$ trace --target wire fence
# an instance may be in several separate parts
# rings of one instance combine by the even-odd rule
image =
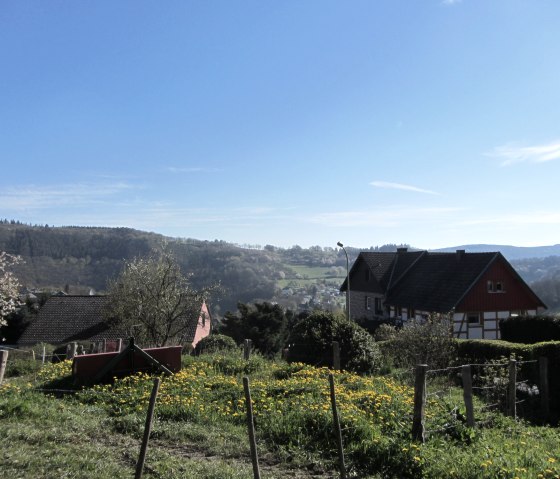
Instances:
[[[514,417],[538,415],[542,418],[549,414],[548,379],[548,363],[546,357],[535,360],[517,361],[513,359],[506,361],[493,361],[483,364],[476,363],[431,370],[425,365],[416,367],[415,395],[416,396],[413,431],[417,439],[424,440],[431,436],[439,434],[458,436],[468,434],[467,427],[485,427],[493,423],[494,418],[490,413],[498,411]]]

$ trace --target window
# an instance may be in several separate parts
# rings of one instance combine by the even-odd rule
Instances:
[[[470,324],[480,324],[480,314],[478,313],[467,313],[467,323]]]
[[[365,281],[368,282],[369,282],[371,277],[371,273],[369,269],[366,269],[365,272]]]
[[[382,309],[381,298],[375,298],[375,314],[377,315],[381,315],[382,313]]]
[[[490,293],[501,293],[505,292],[504,282],[502,281],[489,281],[491,280],[487,281],[487,291]]]
[[[369,311],[371,309],[370,298],[369,296],[365,296],[365,309]]]

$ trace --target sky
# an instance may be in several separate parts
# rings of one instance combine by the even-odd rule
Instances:
[[[129,227],[176,237],[226,241],[241,244],[308,247],[312,245],[365,247],[393,243],[431,249],[475,243],[532,246],[560,243],[560,27],[560,3],[556,0],[304,0],[60,1],[7,0],[0,5],[0,217],[33,224]]]

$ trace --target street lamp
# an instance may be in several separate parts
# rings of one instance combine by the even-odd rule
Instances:
[[[345,254],[346,258],[347,280],[346,301],[346,315],[348,322],[350,319],[350,288],[349,267],[349,261],[347,252],[343,245],[340,241],[336,243],[338,247],[342,248]]]

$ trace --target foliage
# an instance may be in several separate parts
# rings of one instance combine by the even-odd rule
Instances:
[[[412,367],[418,364],[428,364],[431,369],[446,367],[453,363],[455,358],[455,345],[451,336],[449,319],[444,315],[430,315],[425,321],[411,321],[399,330],[394,340],[389,341],[385,349],[389,350],[396,364],[406,367]]]
[[[238,313],[227,312],[224,317],[220,330],[222,334],[230,336],[239,344],[245,339],[251,339],[254,347],[263,354],[268,356],[272,356],[276,354],[285,346],[288,334],[288,326],[294,316],[290,310],[285,311],[281,306],[266,302],[251,304],[238,303]]]
[[[376,341],[385,341],[392,340],[396,339],[398,333],[397,329],[393,326],[389,324],[381,324],[375,331],[373,336]]]
[[[502,339],[506,341],[531,344],[544,341],[560,340],[560,317],[548,316],[518,316],[500,320],[499,325]]]
[[[475,433],[457,422],[456,431],[430,435],[425,444],[410,442],[410,432],[413,398],[413,390],[392,378],[359,376],[348,372],[335,373],[335,387],[349,477],[450,478],[473,479],[557,477],[560,472],[557,446],[560,438],[558,429],[532,426],[488,411],[491,426],[477,428]],[[0,386],[0,414],[3,426],[0,444],[5,452],[0,459],[0,468],[17,476],[46,477],[38,461],[17,455],[20,448],[29,456],[41,449],[41,463],[51,471],[61,464],[66,474],[73,477],[91,477],[93,463],[104,453],[105,457],[96,477],[107,478],[116,463],[121,468],[118,476],[127,475],[133,466],[122,462],[123,453],[139,441],[153,379],[144,373],[116,380],[112,385],[101,385],[58,399],[33,392],[31,383],[13,382]],[[234,364],[241,356],[236,352],[229,355],[204,355],[184,358],[185,366],[179,374],[161,378],[153,435],[158,438],[150,446],[147,476],[176,478],[193,477],[188,471],[193,468],[200,477],[219,478],[218,471],[202,470],[188,458],[197,451],[203,456],[212,456],[212,463],[247,461],[245,404],[241,373],[237,368],[222,368],[223,364]],[[329,370],[296,363],[288,364],[262,360],[250,381],[259,453],[267,459],[267,477],[333,477],[337,457],[328,384]],[[46,366],[36,385],[47,387],[71,373],[68,362]],[[430,424],[450,424],[448,409],[429,406]],[[250,477],[250,468],[243,466],[240,475],[232,475],[231,470],[219,469],[224,478]],[[299,471],[270,467],[286,459]],[[71,449],[77,457],[87,453],[88,458],[69,460]],[[96,449],[110,443],[112,448]],[[452,394],[462,397],[458,388]]]
[[[341,363],[342,368],[351,371],[365,373],[370,373],[376,370],[380,354],[378,348],[371,335],[353,321],[347,321],[343,315],[317,310],[301,318],[293,327],[289,337],[290,351],[289,355],[290,361],[294,361],[320,365],[332,365],[332,341],[338,341],[340,349]]]
[[[207,298],[208,290],[197,291],[191,285],[188,278],[182,274],[176,261],[168,249],[158,252],[153,252],[148,256],[127,262],[120,276],[110,284],[108,305],[105,314],[108,321],[137,338],[140,343],[164,346],[171,342],[182,343],[187,335],[192,323],[198,321],[202,304]]]
[[[18,297],[19,281],[11,270],[11,269],[22,260],[18,257],[0,250],[0,327],[5,324],[4,319],[7,315],[15,311],[19,304]]]
[[[550,399],[551,403],[550,406],[556,415],[560,417],[560,377],[553,372],[560,370],[560,341],[551,341],[538,343],[530,345],[510,342],[499,340],[454,340],[457,348],[458,361],[462,363],[485,363],[506,358],[514,357],[519,360],[526,361],[538,360],[539,358],[544,357],[548,359]],[[538,384],[538,368],[534,368],[528,371],[529,378],[532,383]]]
[[[235,341],[229,336],[224,335],[220,334],[210,334],[199,341],[196,346],[194,352],[197,356],[203,353],[214,353],[222,351],[231,351],[237,349],[238,347]]]

